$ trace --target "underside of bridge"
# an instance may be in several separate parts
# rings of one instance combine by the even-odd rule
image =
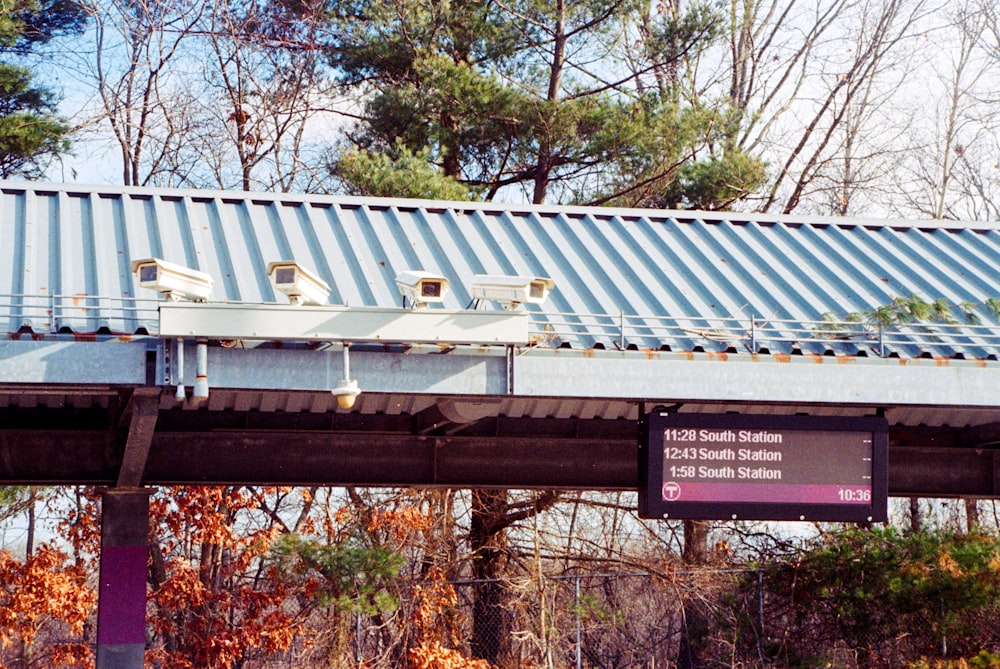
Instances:
[[[551,401],[549,416],[511,416],[498,413],[511,399],[427,396],[418,399],[389,395],[365,398],[368,405],[422,408],[409,412],[294,411],[228,408],[212,411],[207,403],[176,402],[172,389],[144,388],[59,388],[0,390],[0,480],[12,484],[127,486],[245,484],[547,488],[627,490],[638,488],[640,415],[664,404],[641,401],[601,402],[600,411],[615,417],[559,415],[584,408],[587,402]],[[889,423],[889,491],[892,496],[989,497],[1000,496],[1000,421],[983,421],[983,410],[952,410],[953,418],[976,416],[976,424],[963,426]],[[891,407],[831,407],[787,404],[677,403],[667,406],[686,411],[816,415],[894,415]],[[317,393],[287,393],[270,401],[304,406],[328,400]],[[230,392],[234,399],[246,394],[248,404],[261,404],[259,391]]]

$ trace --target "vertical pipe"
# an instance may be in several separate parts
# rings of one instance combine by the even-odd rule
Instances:
[[[756,329],[755,328],[755,316],[751,313],[750,320],[750,336],[751,340],[750,345],[751,353],[757,353]]]
[[[513,345],[507,345],[506,350],[507,380],[507,395],[513,395],[515,391],[515,375],[514,370],[515,350]]]
[[[943,658],[947,657],[948,653],[948,649],[946,632],[942,629],[941,646],[941,657]],[[944,614],[944,601],[942,597],[941,602],[941,615],[943,620]]]
[[[208,374],[207,349],[207,339],[198,339],[196,349],[196,377],[194,386],[192,399],[198,401],[207,399],[209,395]]]
[[[764,614],[764,595],[763,570],[758,569],[758,578],[759,600],[759,624],[760,626],[758,635],[758,639],[764,638],[765,619]]]
[[[143,669],[144,663],[149,510],[149,491],[140,489],[108,489],[102,495],[100,570],[98,600],[96,669]]]
[[[758,569],[757,573],[758,589],[758,602],[759,628],[756,634],[756,644],[761,667],[765,664],[762,642],[765,634],[764,603],[764,594],[763,573],[763,569]]]
[[[344,340],[342,349],[343,361],[343,378],[339,385],[331,390],[336,399],[338,406],[342,409],[351,409],[354,405],[356,398],[360,393],[357,381],[351,379],[349,349],[350,351],[350,343]]]
[[[624,312],[620,308],[620,342],[621,350],[627,350],[627,343],[625,337],[625,323]]]
[[[576,669],[581,669],[582,665],[582,655],[581,622],[580,599],[580,575],[575,575],[575,602],[576,646],[575,651],[576,655],[575,660]]]
[[[186,394],[184,383],[184,338],[178,338],[176,345],[177,352],[175,357],[176,375],[177,389],[176,387],[175,398],[179,403],[185,400]]]
[[[356,614],[356,629],[355,633],[356,639],[355,646],[356,644],[356,652],[355,659],[358,666],[361,666],[362,662],[362,626],[361,613],[359,610]]]

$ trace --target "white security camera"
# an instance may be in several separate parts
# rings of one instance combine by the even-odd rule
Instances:
[[[130,267],[141,287],[158,291],[171,301],[186,300],[205,302],[212,292],[213,279],[209,274],[156,258],[131,261]]]
[[[555,283],[552,279],[542,277],[491,275],[477,275],[472,278],[471,292],[473,298],[479,300],[484,299],[496,301],[503,308],[507,310],[515,309],[522,303],[540,304],[546,300],[549,293],[554,287]]]
[[[443,301],[449,289],[449,281],[444,277],[420,270],[401,271],[395,278],[397,288],[406,300],[415,308],[424,308],[431,302],[438,303]]]
[[[273,286],[279,291],[285,294],[291,303],[299,306],[304,305],[319,306],[327,304],[330,290],[328,284],[315,274],[302,267],[293,261],[276,261],[267,264],[267,272]]]

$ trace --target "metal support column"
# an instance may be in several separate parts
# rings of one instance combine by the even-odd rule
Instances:
[[[133,489],[107,489],[102,496],[102,521],[99,592],[97,620],[97,644],[96,669],[143,669],[146,634],[146,595],[148,552],[149,490]]]

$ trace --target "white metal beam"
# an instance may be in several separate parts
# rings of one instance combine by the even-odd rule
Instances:
[[[162,303],[160,307],[160,324],[159,333],[160,337],[200,337],[233,340],[296,341],[344,341],[354,342],[528,345],[529,316],[526,312],[479,311],[467,310],[379,308],[375,307],[262,305],[202,303]]]

